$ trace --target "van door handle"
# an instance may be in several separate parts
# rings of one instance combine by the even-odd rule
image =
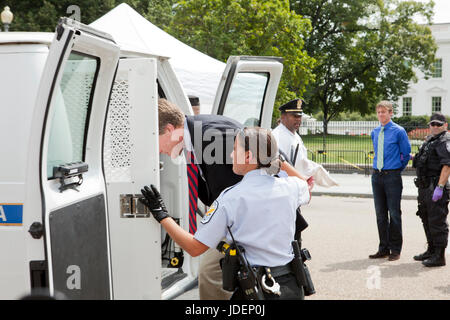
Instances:
[[[126,194],[124,195],[120,195],[120,218],[146,218],[150,217],[150,210],[143,204],[138,200],[144,196],[140,194],[137,195],[133,194]]]

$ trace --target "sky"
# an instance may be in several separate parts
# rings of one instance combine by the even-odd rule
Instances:
[[[435,14],[433,21],[435,23],[439,23],[450,22],[450,0],[435,0],[435,6],[434,10]]]
[[[434,14],[433,23],[450,23],[450,0],[434,0],[435,4],[434,9]],[[427,0],[422,0],[423,2],[427,2]]]

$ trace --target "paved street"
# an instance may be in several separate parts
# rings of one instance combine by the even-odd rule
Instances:
[[[376,252],[378,244],[378,239],[373,202],[372,198],[323,196],[315,196],[309,206],[303,207],[302,211],[310,226],[303,234],[303,245],[310,250],[313,259],[307,263],[313,278],[317,293],[307,299],[421,299],[450,299],[450,253],[447,249],[447,266],[438,268],[427,268],[412,259],[415,254],[425,251],[426,247],[424,234],[419,218],[415,215],[416,209],[416,200],[402,200],[403,231],[404,241],[402,254],[400,260],[391,262],[386,259],[376,260],[368,259],[368,255]],[[179,299],[198,299],[198,290],[194,289],[177,298]]]
[[[412,259],[415,254],[425,251],[426,247],[424,234],[420,220],[416,215],[416,200],[402,200],[403,236],[403,248],[400,260],[391,262],[386,259],[368,260],[368,255],[377,252],[378,238],[374,209],[373,199],[361,198],[343,198],[324,196],[314,198],[310,206],[303,209],[304,215],[309,222],[310,226],[304,233],[304,246],[310,249],[313,258],[308,265],[311,271],[316,288],[317,294],[310,297],[310,299],[450,299],[450,269],[449,265],[439,268],[427,268]],[[450,260],[449,254],[447,250],[447,260]]]

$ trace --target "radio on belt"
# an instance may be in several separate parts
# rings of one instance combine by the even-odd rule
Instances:
[[[81,185],[83,181],[82,174],[88,171],[88,164],[84,162],[80,161],[81,162],[75,162],[53,167],[53,178],[59,178],[61,185],[59,189],[61,193],[62,192],[67,189],[70,188],[77,190],[76,187]],[[72,183],[66,184],[64,180],[74,177],[78,177],[78,181]]]

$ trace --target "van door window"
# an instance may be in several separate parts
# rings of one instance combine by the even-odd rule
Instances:
[[[229,92],[227,98],[222,114],[240,122],[245,126],[259,126],[260,123],[265,93],[269,79],[269,73],[261,73],[241,72],[236,75]]]
[[[73,162],[84,161],[85,147],[92,93],[94,88],[94,83],[99,65],[98,58],[78,53],[72,52],[65,66],[59,86],[54,89],[51,104],[51,126],[49,140],[47,159],[47,178],[53,178],[53,167]]]

